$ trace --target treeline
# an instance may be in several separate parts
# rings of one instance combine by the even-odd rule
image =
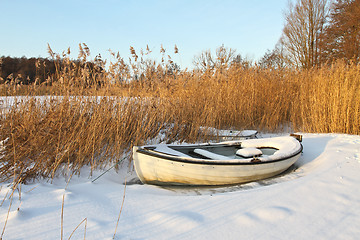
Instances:
[[[61,71],[71,64],[77,71],[85,67],[91,69],[91,71],[101,71],[103,68],[96,68],[94,62],[88,62],[84,63],[79,60],[71,60],[63,58],[52,59],[44,58],[8,57],[10,56],[4,57],[4,56],[0,58],[0,84],[19,85],[52,85],[52,82],[56,81],[55,76],[57,72]]]
[[[45,82],[49,75],[54,74],[56,70],[55,66],[54,61],[46,58],[29,58],[23,57],[19,58],[15,57],[6,57],[2,56],[0,60],[0,84],[18,84],[22,85],[35,84],[33,83],[40,84]]]

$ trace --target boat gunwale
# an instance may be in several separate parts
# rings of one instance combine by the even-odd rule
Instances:
[[[147,149],[143,147],[139,147],[136,152],[147,155],[151,156],[156,157],[163,160],[174,161],[184,163],[198,164],[205,165],[256,165],[267,164],[284,161],[288,159],[292,158],[302,153],[303,147],[300,142],[300,146],[299,150],[288,156],[277,159],[264,161],[251,161],[259,158],[249,158],[249,162],[237,161],[240,159],[218,160],[203,159],[201,158],[197,159],[197,158],[177,156],[170,154],[154,150],[155,149]],[[274,148],[272,147],[268,147],[264,146],[263,148]],[[195,146],[201,146],[200,144]],[[192,147],[191,145],[186,147]],[[223,144],[229,146],[229,145]]]

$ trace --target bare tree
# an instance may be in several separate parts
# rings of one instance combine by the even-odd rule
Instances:
[[[201,70],[220,68],[227,67],[231,64],[236,56],[236,52],[235,50],[231,48],[227,48],[222,45],[216,49],[216,53],[214,57],[209,49],[204,51],[199,55],[194,57],[193,63],[195,67]]]
[[[205,50],[198,55],[194,57],[193,62],[194,66],[198,69],[203,70],[209,69],[213,69],[215,65],[215,63],[213,59],[213,57],[210,50]]]
[[[294,6],[290,1],[288,11],[285,15],[285,24],[280,42],[285,51],[284,54],[288,63],[294,67],[309,68],[318,64],[319,60],[320,50],[319,46],[320,36],[323,31],[324,25],[325,25],[328,12],[328,0],[297,0],[297,2]]]
[[[285,67],[286,65],[283,55],[283,49],[281,45],[279,44],[278,43],[272,51],[268,50],[264,55],[259,61],[258,64],[261,68],[276,69],[281,69]]]

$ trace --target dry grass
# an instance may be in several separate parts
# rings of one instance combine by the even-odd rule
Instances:
[[[296,75],[299,83],[299,90],[301,94],[299,103],[291,121],[300,129],[307,132],[337,133],[360,134],[360,66],[355,64],[347,65],[342,62],[338,62],[329,67],[325,67],[318,69],[313,69],[305,72],[301,72]]]
[[[146,99],[97,97],[65,97],[59,98],[51,97],[42,100],[31,98],[23,100],[1,115],[1,125],[0,130],[2,139],[7,139],[4,143],[3,157],[1,159],[0,175],[5,179],[15,176],[24,180],[38,177],[53,178],[60,170],[69,174],[73,172],[77,173],[83,165],[90,165],[93,169],[108,164],[112,161],[116,161],[123,153],[129,151],[132,145],[142,144],[147,140],[155,137],[162,128],[164,123],[163,114],[159,114],[154,107],[154,100]]]
[[[334,132],[359,134],[360,118],[360,66],[338,62],[330,66],[299,71],[287,69],[275,70],[256,67],[244,68],[238,65],[221,67],[203,72],[171,70],[170,57],[168,62],[157,64],[153,61],[145,60],[132,49],[133,58],[129,65],[119,56],[114,53],[115,63],[110,63],[108,72],[100,69],[104,62],[96,59],[89,61],[100,68],[91,68],[88,62],[89,52],[84,44],[79,55],[79,65],[75,65],[69,59],[67,53],[63,54],[63,58],[49,50],[51,56],[59,61],[57,74],[48,80],[47,85],[35,86],[24,86],[18,89],[14,86],[2,86],[3,92],[15,94],[19,91],[62,95],[62,97],[51,97],[39,99],[29,97],[3,111],[0,116],[0,139],[5,140],[0,163],[0,175],[2,180],[11,179],[25,181],[36,178],[52,178],[60,173],[69,174],[78,173],[81,166],[88,165],[93,169],[107,165],[119,159],[130,151],[132,146],[143,144],[164,132],[163,140],[167,142],[180,141],[194,142],[207,140],[199,129],[203,126],[219,128],[245,129],[254,128],[259,130],[274,131],[290,126],[294,131],[317,132]]]

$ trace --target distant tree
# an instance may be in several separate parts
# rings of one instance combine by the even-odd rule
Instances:
[[[245,57],[245,58],[240,55],[242,54],[237,54],[233,59],[231,64],[234,65],[239,66],[246,69],[250,68],[253,64],[253,61]]]
[[[236,50],[235,50],[231,48],[224,47],[224,44],[216,49],[216,53],[214,57],[209,49],[204,51],[199,55],[194,57],[193,63],[195,66],[197,68],[204,71],[208,69],[222,68],[227,67],[231,64],[236,56]]]
[[[283,54],[283,50],[281,46],[282,45],[277,45],[272,51],[268,50],[264,55],[259,61],[258,64],[261,68],[276,69],[280,69],[285,67],[286,65]]]
[[[15,59],[8,57],[2,57],[1,59],[2,61],[0,62],[2,62],[0,70],[0,76],[4,79],[6,79],[9,75],[15,71],[16,67],[16,59]]]
[[[290,1],[288,12],[285,13],[285,24],[280,42],[284,49],[284,54],[285,58],[289,64],[296,67],[307,68],[313,67],[319,63],[320,49],[319,47],[320,37],[323,31],[328,11],[328,0],[298,0],[294,6]]]
[[[35,62],[36,64],[36,59],[34,58],[26,59],[28,58],[23,57],[20,59],[19,68],[17,74],[22,76],[21,81],[22,84],[26,85],[30,84],[35,81],[36,71]]]
[[[210,50],[204,50],[203,52],[198,55],[194,57],[193,62],[194,66],[198,69],[205,71],[207,69],[213,69],[215,66],[215,62],[212,55]]]
[[[358,63],[360,62],[360,0],[336,0],[331,7],[329,23],[325,28],[322,38],[322,42],[321,46],[322,50],[322,62],[331,62],[337,59],[344,59],[348,61],[354,61]]]

